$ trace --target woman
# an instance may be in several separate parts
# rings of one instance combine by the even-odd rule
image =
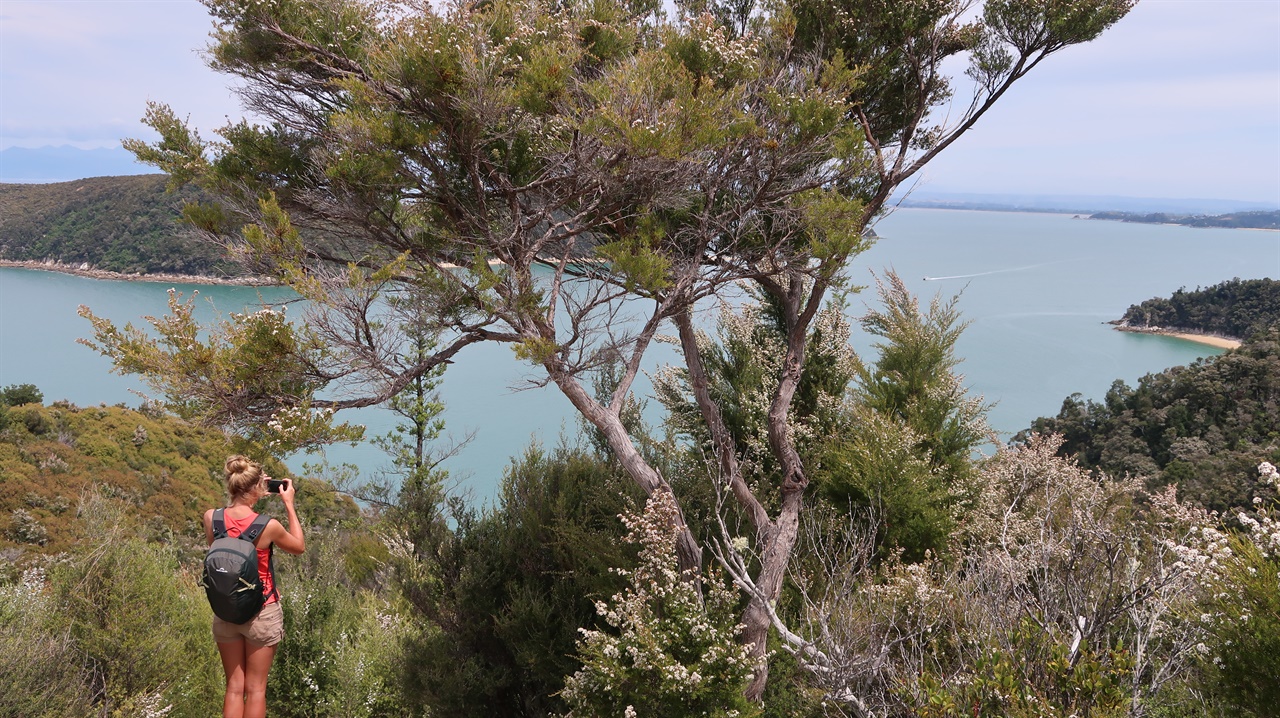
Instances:
[[[295,489],[287,479],[279,490],[290,522],[288,531],[278,520],[271,519],[254,543],[257,550],[259,574],[268,600],[256,617],[244,624],[230,623],[214,616],[212,629],[226,675],[223,718],[263,718],[266,714],[266,679],[278,645],[283,637],[283,618],[271,566],[272,545],[294,555],[302,554],[305,549],[304,534],[294,506]],[[227,458],[224,466],[226,485],[230,501],[223,514],[228,535],[237,536],[251,525],[258,515],[252,507],[268,493],[267,476],[259,464],[239,455]],[[214,537],[213,521],[215,510],[209,509],[203,518],[207,541],[212,544]]]

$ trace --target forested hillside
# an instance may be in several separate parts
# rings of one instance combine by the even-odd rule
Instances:
[[[1245,342],[1239,349],[1141,378],[1135,388],[1117,379],[1101,403],[1083,399],[1079,393],[1066,398],[1057,417],[1036,419],[1030,430],[1044,434],[1059,433],[1066,438],[1059,454],[1074,457],[1084,466],[1114,475],[1130,474],[1145,477],[1158,484],[1178,484],[1180,496],[1214,510],[1249,506],[1258,489],[1256,468],[1259,460],[1280,461],[1280,332],[1274,331]]]
[[[197,543],[200,536],[199,517],[205,509],[223,504],[226,500],[221,468],[226,457],[235,450],[232,440],[219,431],[200,428],[158,411],[129,409],[123,406],[78,407],[63,401],[44,406],[39,390],[28,384],[0,389],[0,538],[0,553],[13,562],[24,552],[53,553],[71,550],[86,538],[76,509],[84,495],[97,492],[126,504],[140,534],[167,544],[179,537]],[[315,515],[355,515],[355,504],[348,499],[338,499],[319,482],[309,482],[299,489],[299,502]],[[281,465],[272,469],[287,477],[288,471]]]
[[[165,175],[144,175],[138,176],[100,177],[53,184],[0,184],[0,260],[54,260],[63,264],[87,264],[93,268],[123,273],[165,273],[207,276],[232,276],[242,273],[223,259],[218,248],[187,236],[179,224],[182,203],[195,197],[198,191],[190,188],[174,193],[165,193]]]
[[[1169,298],[1154,298],[1130,307],[1119,322],[1122,327],[1182,330],[1233,337],[1242,339],[1280,325],[1280,281],[1266,279],[1243,280],[1236,278],[1211,287],[1189,291],[1182,287]]]

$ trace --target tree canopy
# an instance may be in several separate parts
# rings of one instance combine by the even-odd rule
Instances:
[[[681,3],[672,16],[653,1],[429,3],[334,0],[204,0],[217,23],[209,63],[237,79],[245,107],[265,124],[233,123],[207,142],[166,106],[152,105],[146,118],[162,140],[126,145],[179,183],[196,182],[222,199],[188,206],[185,218],[254,271],[276,277],[298,291],[313,307],[280,359],[304,376],[293,399],[268,386],[272,401],[246,401],[243,386],[200,393],[210,417],[226,417],[225,393],[264,424],[282,411],[378,405],[480,341],[504,342],[532,366],[531,381],[554,384],[601,435],[627,473],[646,494],[671,491],[671,484],[640,452],[621,418],[642,360],[661,326],[675,325],[694,399],[714,448],[715,474],[752,525],[760,572],[743,621],[757,667],[748,695],[759,697],[767,677],[768,605],[781,591],[810,477],[789,426],[804,373],[809,332],[850,258],[869,246],[866,230],[895,189],[976,122],[1008,88],[1049,55],[1097,36],[1131,8],[1131,0],[992,0],[974,17],[963,0]],[[778,472],[769,483],[749,484],[720,407],[708,389],[694,322],[694,308],[744,282],[756,286],[776,308],[785,337],[766,414],[766,445]],[[154,346],[99,321],[98,346],[191,409],[167,355],[186,349]],[[969,58],[972,98],[960,113],[932,113],[954,103],[944,61]],[[690,530],[680,530],[677,548],[682,570],[699,571],[702,551]],[[612,393],[597,399],[586,387],[592,371],[617,367]],[[438,336],[433,352],[411,352],[410,336]]]

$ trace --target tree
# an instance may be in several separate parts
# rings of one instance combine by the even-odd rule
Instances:
[[[205,0],[217,24],[209,57],[214,68],[239,78],[244,105],[268,125],[231,124],[208,144],[164,106],[152,106],[146,119],[163,138],[155,144],[128,141],[139,158],[169,172],[175,185],[194,180],[224,200],[187,207],[186,218],[252,269],[287,283],[314,304],[303,341],[289,357],[311,379],[301,397],[250,406],[261,422],[280,411],[376,405],[478,341],[503,342],[535,367],[534,381],[554,384],[607,440],[615,457],[643,492],[670,491],[669,481],[639,453],[620,418],[642,360],[660,325],[675,324],[698,407],[710,432],[718,471],[750,522],[761,560],[757,587],[743,618],[758,668],[747,694],[758,698],[766,682],[767,604],[779,596],[810,477],[786,427],[805,368],[809,330],[832,289],[841,287],[844,264],[869,244],[864,231],[899,185],[968,129],[1014,83],[1051,53],[1092,39],[1126,13],[1132,0],[993,0],[979,20],[962,21],[965,1],[927,0],[888,4],[865,0],[832,6],[849,17],[829,23],[823,5],[690,2],[672,19],[653,1],[486,2],[435,9],[422,3],[333,0]],[[753,283],[778,304],[787,342],[767,414],[769,450],[780,469],[777,483],[749,486],[719,407],[710,396],[695,336],[694,307],[741,280]],[[928,124],[929,113],[950,97],[941,63],[967,51],[975,97],[956,125]],[[131,344],[101,324],[98,345],[125,370],[142,372],[167,389],[166,362],[130,362]],[[399,366],[404,319],[440,335],[439,349],[413,365]],[[624,367],[613,393],[601,402],[588,391],[583,377],[609,361]],[[683,527],[677,544],[682,570],[700,571],[702,549]],[[409,318],[378,300],[389,292],[422,295]],[[224,405],[214,391],[203,398],[213,413]]]
[[[902,549],[905,560],[921,560],[926,551],[945,552],[963,512],[961,504],[976,495],[974,451],[995,437],[985,421],[987,407],[980,397],[968,396],[956,367],[955,345],[967,323],[960,320],[956,296],[946,302],[935,296],[925,311],[898,276],[890,271],[883,280],[876,279],[881,307],[872,309],[860,320],[865,330],[877,338],[878,358],[871,364],[856,362],[856,383],[846,409],[845,425],[828,445],[820,473],[822,489],[839,506],[869,508],[877,517],[884,549]]]

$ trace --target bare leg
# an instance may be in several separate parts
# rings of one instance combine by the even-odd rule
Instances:
[[[233,642],[216,644],[220,654],[226,678],[226,687],[224,695],[223,718],[244,718],[245,702],[246,668],[247,661],[246,650],[248,644],[243,639]]]
[[[267,678],[277,646],[256,646],[246,642],[246,660],[245,683],[244,687],[246,700],[243,718],[266,718],[266,702],[265,697]]]

